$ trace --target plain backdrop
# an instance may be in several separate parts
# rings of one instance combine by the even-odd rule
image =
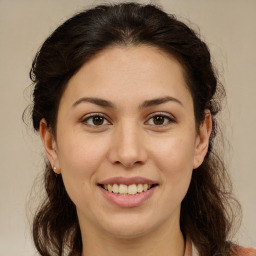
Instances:
[[[76,12],[103,2],[101,1],[77,0],[0,0],[0,130],[0,252],[0,256],[27,256],[36,255],[31,239],[30,230],[31,217],[34,207],[40,200],[38,182],[32,190],[35,179],[39,179],[43,168],[43,153],[39,138],[32,130],[30,125],[26,126],[22,120],[22,112],[30,102],[29,79],[29,72],[33,56],[46,38],[55,28]],[[241,227],[235,238],[237,242],[245,246],[256,246],[256,184],[256,134],[256,117],[255,113],[256,105],[256,20],[255,16],[256,8],[256,0],[161,0],[157,1],[150,1],[163,7],[165,11],[176,14],[177,17],[201,33],[202,37],[209,45],[216,66],[227,91],[227,100],[224,106],[225,110],[222,119],[225,136],[231,145],[225,148],[225,155],[234,186],[234,193],[241,202],[243,211],[243,219]],[[148,3],[148,1],[137,1],[143,3]]]

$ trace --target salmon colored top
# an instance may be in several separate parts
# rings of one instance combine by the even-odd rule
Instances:
[[[252,248],[246,248],[238,246],[235,246],[233,250],[234,256],[256,256],[256,250]],[[187,238],[185,252],[184,256],[199,256],[199,254],[195,247],[189,238],[188,240]]]

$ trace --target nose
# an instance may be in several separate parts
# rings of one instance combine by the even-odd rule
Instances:
[[[113,135],[111,146],[109,153],[109,159],[111,163],[116,165],[118,164],[122,165],[127,168],[131,168],[136,165],[142,165],[146,163],[147,157],[147,153],[145,145],[142,134],[139,128],[135,124],[131,124],[131,122],[127,122],[130,124],[125,123],[116,128],[112,135]]]

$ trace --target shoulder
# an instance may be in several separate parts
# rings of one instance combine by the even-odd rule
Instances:
[[[256,256],[256,249],[250,248],[246,248],[239,246],[233,246],[232,250],[233,256]]]

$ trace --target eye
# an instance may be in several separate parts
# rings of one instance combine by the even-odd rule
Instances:
[[[156,126],[164,126],[169,124],[170,123],[174,123],[175,121],[175,119],[171,116],[166,114],[160,113],[153,113],[155,114],[151,115],[147,122],[147,124],[153,125]]]
[[[99,113],[95,114],[95,113],[88,115],[83,118],[81,122],[89,126],[100,127],[105,125],[109,125],[110,123],[106,118],[105,116]]]

